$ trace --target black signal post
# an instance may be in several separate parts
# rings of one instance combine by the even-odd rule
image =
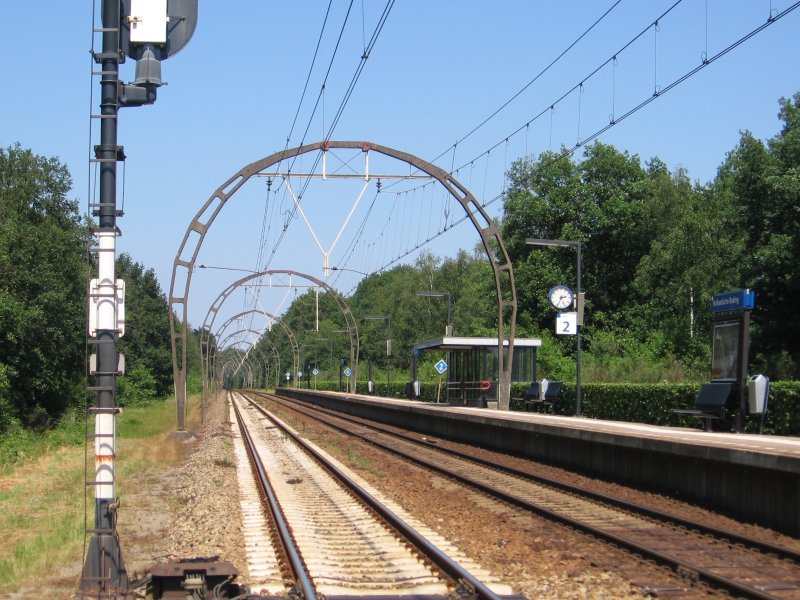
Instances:
[[[93,231],[97,261],[97,277],[89,283],[89,343],[93,350],[88,374],[95,381],[86,388],[95,392],[95,405],[87,410],[94,416],[94,434],[95,466],[93,478],[86,484],[95,490],[95,525],[86,532],[92,534],[82,571],[81,590],[82,597],[116,597],[130,588],[116,529],[116,479],[115,458],[116,416],[119,411],[116,401],[116,377],[122,374],[124,364],[117,350],[117,339],[124,334],[124,286],[115,276],[116,238],[120,233],[116,219],[122,216],[117,207],[117,163],[126,158],[117,138],[119,108],[126,106],[139,106],[155,102],[157,88],[162,85],[160,61],[177,52],[189,41],[195,29],[197,17],[197,0],[168,0],[166,6],[155,3],[139,3],[140,14],[131,14],[131,0],[102,0],[102,26],[92,32],[102,34],[102,51],[92,55],[99,68],[92,74],[100,77],[100,113],[92,116],[100,122],[100,142],[95,148],[94,162],[99,168],[99,202],[90,205],[99,225]],[[119,65],[124,62],[126,55],[137,60],[135,81],[130,84],[123,83],[119,76]]]

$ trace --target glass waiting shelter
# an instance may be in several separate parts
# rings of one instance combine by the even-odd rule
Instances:
[[[452,406],[496,407],[498,391],[498,338],[456,337],[445,337],[416,343],[413,347],[412,353],[415,359],[423,352],[436,354],[445,361],[448,367],[444,374],[447,384],[443,400]],[[514,346],[511,382],[530,382],[536,380],[536,352],[541,343],[541,339],[514,339]]]

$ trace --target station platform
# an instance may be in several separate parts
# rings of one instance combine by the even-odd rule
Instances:
[[[643,487],[723,512],[740,520],[764,526],[800,538],[800,438],[709,432],[698,429],[670,427],[534,413],[454,406],[337,392],[282,388],[277,393],[282,396],[450,440],[471,444],[575,470],[604,479]]]

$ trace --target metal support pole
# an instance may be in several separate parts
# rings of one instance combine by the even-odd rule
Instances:
[[[539,246],[562,247],[575,247],[577,252],[577,258],[576,275],[577,279],[576,300],[576,307],[579,317],[576,328],[576,416],[581,416],[582,412],[581,364],[581,322],[580,315],[582,315],[581,289],[582,283],[582,243],[578,241],[559,240],[549,239],[528,238],[524,242],[529,245]]]
[[[741,337],[739,363],[738,384],[739,402],[739,409],[736,421],[736,429],[737,433],[744,433],[744,421],[747,409],[747,402],[746,393],[749,356],[750,335],[749,334],[751,310],[744,310],[742,316]],[[762,424],[764,416],[762,412]]]
[[[581,324],[579,320],[576,326],[576,416],[581,416],[582,412],[582,398],[581,375]],[[577,302],[581,302],[582,268],[582,245],[579,241],[577,244],[577,279],[576,302],[576,311],[582,308],[577,306]]]
[[[391,316],[388,316],[387,319],[388,328],[387,345],[387,357],[388,361],[387,378],[387,396],[392,397],[391,388],[392,360],[393,349],[390,351],[391,346],[392,334]]]
[[[88,409],[95,417],[95,470],[92,485],[95,491],[95,510],[94,529],[82,571],[81,590],[96,593],[112,594],[118,590],[128,590],[129,583],[116,530],[115,448],[117,404],[115,398],[116,375],[118,370],[117,337],[117,294],[115,269],[117,225],[116,197],[118,148],[117,143],[119,65],[121,58],[119,48],[120,0],[103,0],[102,7],[103,38],[101,55],[95,58],[102,66],[100,113],[100,144],[95,149],[95,156],[100,168],[98,218],[98,276],[91,305],[96,312],[96,342],[95,407]]]

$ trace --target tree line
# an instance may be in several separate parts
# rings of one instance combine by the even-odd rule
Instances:
[[[67,411],[81,409],[93,401],[94,395],[85,393],[87,365],[87,290],[89,280],[96,271],[92,251],[91,221],[80,215],[78,202],[68,197],[73,182],[67,167],[55,158],[46,158],[16,144],[0,151],[0,432],[12,426],[43,428],[50,425]],[[118,380],[118,403],[123,404],[161,398],[170,391],[172,383],[168,305],[154,272],[122,253],[117,260],[117,277],[126,281],[127,332],[119,341],[119,349],[126,357],[126,375]]]
[[[555,315],[547,300],[547,291],[556,284],[576,285],[575,248],[541,248],[524,244],[527,237],[581,241],[583,249],[582,287],[585,292],[584,377],[586,381],[700,381],[709,378],[711,343],[711,296],[724,291],[747,288],[756,291],[756,303],[751,332],[751,370],[778,379],[796,379],[800,373],[800,326],[793,301],[800,286],[798,263],[800,252],[800,93],[779,101],[780,133],[763,143],[747,131],[722,162],[714,179],[709,183],[692,182],[686,169],[671,171],[656,157],[643,162],[639,157],[596,141],[578,159],[565,150],[517,159],[509,170],[500,230],[514,268],[518,303],[517,336],[543,338],[538,373],[555,379],[574,379],[574,339],[553,336]],[[497,331],[496,297],[490,268],[481,247],[444,259],[425,253],[415,263],[365,277],[347,300],[360,326],[361,360],[374,362],[381,369],[408,370],[411,344],[443,335],[447,317],[447,299],[416,296],[416,291],[437,291],[451,293],[454,332],[458,335],[495,336]],[[320,302],[320,331],[301,335],[303,366],[315,361],[324,368],[348,355],[348,339],[337,331],[345,325],[333,302]],[[296,332],[308,331],[315,300],[309,292],[296,298],[284,318]],[[284,334],[275,329],[261,345],[273,344],[287,357],[291,356]],[[390,317],[394,352],[390,362],[385,349],[389,320],[365,320],[365,316]],[[325,361],[324,347],[337,358]]]
[[[698,381],[709,377],[712,294],[747,287],[757,292],[751,336],[751,370],[778,379],[796,379],[800,373],[800,322],[794,314],[800,252],[800,93],[779,102],[780,133],[765,142],[744,131],[737,145],[725,156],[712,182],[692,182],[685,169],[670,170],[658,157],[647,160],[597,141],[576,158],[564,151],[517,159],[509,170],[500,229],[514,267],[518,302],[517,336],[542,338],[538,375],[567,380],[574,378],[574,340],[553,335],[554,315],[545,296],[555,284],[573,285],[576,277],[574,249],[526,246],[525,238],[563,239],[583,242],[583,289],[586,294],[583,365],[585,381]],[[87,282],[94,272],[89,221],[70,197],[71,177],[59,159],[39,156],[17,144],[0,151],[0,430],[15,424],[37,428],[93,400],[85,394]],[[408,375],[413,343],[444,335],[448,299],[417,296],[417,291],[439,291],[451,294],[453,330],[457,335],[496,336],[497,314],[493,277],[483,249],[471,248],[444,259],[425,252],[414,263],[365,277],[347,300],[359,326],[361,370],[372,362],[375,379],[389,377],[399,384]],[[167,300],[153,271],[126,255],[118,257],[117,274],[127,282],[127,330],[118,347],[126,355],[127,375],[119,379],[119,403],[148,401],[168,394],[172,384]],[[349,344],[338,305],[321,292],[319,331],[311,332],[316,301],[313,292],[297,296],[282,319],[298,336],[302,369],[313,363],[328,377],[336,377],[341,359],[349,356]],[[291,363],[289,342],[277,326],[258,345],[255,354],[274,369],[273,346],[281,355],[283,373]],[[197,386],[199,355],[196,332],[190,332],[189,381]],[[433,375],[432,365],[424,364],[421,376]],[[392,355],[387,356],[386,339],[392,339]]]

